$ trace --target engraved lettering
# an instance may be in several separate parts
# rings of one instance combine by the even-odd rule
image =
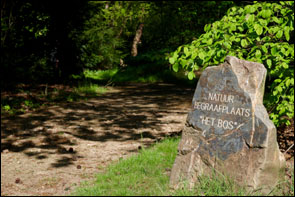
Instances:
[[[218,94],[214,93],[209,93],[208,98],[208,100],[215,101],[224,102],[229,103],[229,102],[233,103],[234,97],[233,95]]]
[[[234,114],[235,116],[235,108],[233,107],[230,113],[230,114]]]
[[[246,113],[245,116],[248,117],[250,116],[250,109],[246,109],[245,112]]]

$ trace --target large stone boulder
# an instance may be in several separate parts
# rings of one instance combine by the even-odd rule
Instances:
[[[277,133],[276,128],[270,119],[266,110],[263,105],[264,85],[265,87],[266,70],[263,64],[242,60],[231,56],[227,56],[224,63],[217,66],[207,67],[203,72],[198,82],[192,102],[192,107],[187,117],[186,123],[183,130],[182,138],[178,147],[178,153],[171,172],[170,183],[170,187],[177,188],[187,182],[192,189],[201,174],[209,175],[214,170],[230,177],[240,185],[245,186],[249,191],[260,190],[264,193],[271,191],[281,178],[284,171],[285,161],[283,154],[280,152],[277,141]]]

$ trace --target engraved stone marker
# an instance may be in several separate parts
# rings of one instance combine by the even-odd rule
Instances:
[[[172,169],[170,180],[170,186],[177,189],[186,180],[192,188],[198,177],[203,174],[209,175],[214,169],[231,177],[239,184],[247,187],[248,190],[253,190],[260,189],[264,192],[268,192],[276,185],[280,178],[285,166],[285,160],[283,155],[279,149],[276,136],[276,129],[274,125],[270,120],[267,112],[263,104],[264,87],[266,75],[266,69],[262,64],[243,60],[231,56],[227,56],[224,63],[219,65],[206,68],[199,79],[197,87],[195,91],[192,103],[192,108],[189,113],[182,134],[182,138],[178,147],[178,153]]]

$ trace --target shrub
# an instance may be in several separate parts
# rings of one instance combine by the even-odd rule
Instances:
[[[294,118],[294,26],[294,1],[283,1],[281,2],[254,2],[254,4],[243,7],[234,6],[228,10],[226,15],[219,21],[205,25],[204,29],[205,33],[201,35],[198,39],[193,41],[189,44],[178,47],[177,50],[169,55],[169,61],[173,66],[173,70],[177,72],[180,66],[188,71],[188,77],[191,81],[195,76],[194,71],[204,69],[208,66],[214,65],[222,63],[227,55],[236,56],[241,59],[258,62],[264,64],[268,71],[264,103],[270,113],[270,117],[277,127],[283,124],[290,124],[289,118]]]

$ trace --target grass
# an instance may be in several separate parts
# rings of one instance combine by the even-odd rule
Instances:
[[[121,160],[119,163],[110,165],[107,171],[98,175],[95,186],[91,187],[79,188],[74,195],[81,195],[85,196],[90,195],[103,195],[107,196],[112,195],[122,195],[126,196],[133,195],[165,195],[168,189],[166,184],[169,179],[168,173],[166,171],[167,168],[171,168],[172,163],[174,162],[176,149],[175,144],[177,140],[173,139],[165,140],[165,143],[157,145],[150,149],[142,149],[139,154],[131,157],[125,160]]]
[[[114,69],[104,70],[85,70],[83,73],[83,74],[85,77],[85,78],[97,80],[101,80],[102,81],[111,79],[112,77],[118,73],[119,69],[117,68],[112,68]]]
[[[103,172],[98,174],[94,185],[86,182],[80,187],[76,189],[72,195],[83,196],[153,196],[151,195],[158,196],[202,196],[206,195],[213,196],[231,196],[235,195],[239,196],[250,195],[261,195],[258,193],[249,194],[241,187],[237,186],[234,182],[227,178],[216,176],[211,177],[206,176],[200,177],[199,182],[193,190],[183,189],[173,190],[169,189],[169,181],[170,171],[175,160],[179,138],[169,138],[161,142],[156,144],[150,148],[141,150],[138,154],[112,164]],[[281,184],[269,195],[288,195],[292,196],[294,193],[294,172],[292,183],[285,184]]]
[[[160,82],[173,83],[196,86],[196,79],[190,81],[187,77],[184,70],[182,70],[176,73],[167,65],[162,65],[158,63],[151,63],[153,62],[143,63],[138,62],[127,66],[118,68],[118,67],[107,70],[84,70],[83,75],[86,80],[93,81],[97,83],[105,83],[110,82],[118,84],[129,82],[144,83],[156,83]]]
[[[79,82],[77,86],[75,86],[70,90],[64,91],[66,90],[58,90],[54,92],[56,93],[50,94],[49,94],[45,97],[49,100],[53,102],[61,101],[65,101],[69,102],[81,100],[86,100],[89,98],[97,96],[97,95],[105,93],[108,90],[105,87],[94,84],[90,82],[85,81],[83,82]]]
[[[98,94],[102,94],[106,92],[108,90],[104,87],[100,86],[96,84],[88,83],[84,83],[80,84],[76,87],[74,89],[74,93],[81,95],[94,95],[94,96]]]

